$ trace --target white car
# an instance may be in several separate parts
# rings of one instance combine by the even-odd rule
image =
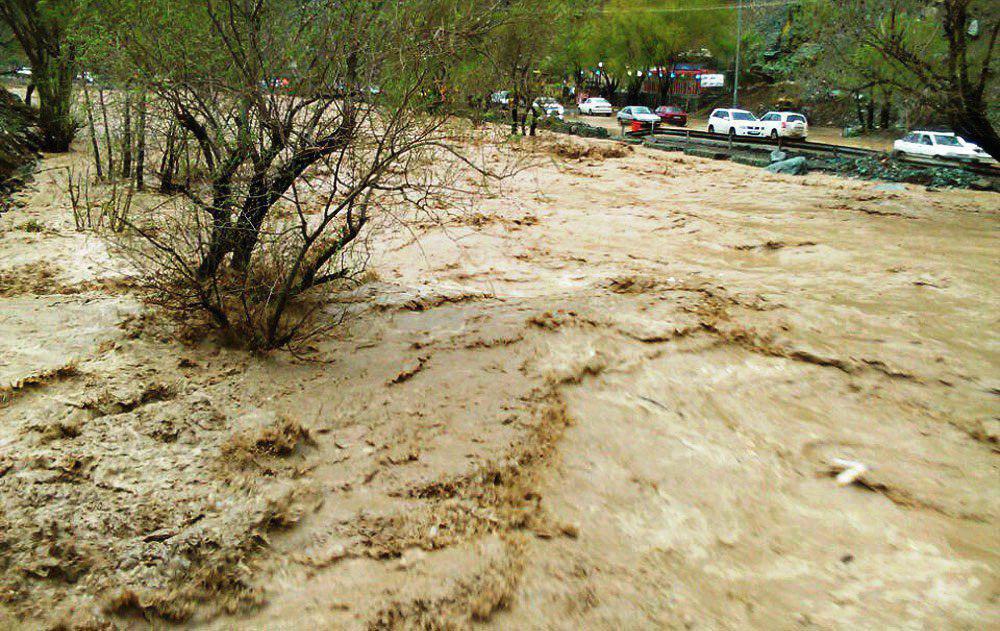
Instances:
[[[782,111],[767,112],[760,120],[763,127],[764,134],[774,139],[781,138],[795,138],[805,140],[808,133],[808,125],[806,117],[801,113]]]
[[[598,115],[611,116],[613,112],[612,106],[606,99],[598,97],[593,97],[587,99],[580,103],[578,112],[582,115]]]
[[[557,101],[553,98],[549,97],[537,97],[532,104],[533,108],[543,113],[545,117],[555,117],[553,118],[563,119],[564,113],[564,107]]]
[[[928,156],[980,161],[989,161],[992,157],[976,145],[968,142],[953,133],[916,130],[909,133],[901,139],[895,141],[893,147],[893,153]]]
[[[620,110],[617,115],[618,121],[623,124],[637,122],[654,127],[658,126],[661,121],[660,117],[647,107],[641,106],[629,106]]]
[[[491,103],[495,106],[506,107],[510,105],[510,91],[499,91],[492,94],[490,98]]]
[[[711,114],[708,120],[708,132],[726,134],[730,136],[741,136],[762,137],[764,133],[763,125],[751,112],[739,109],[715,109]]]

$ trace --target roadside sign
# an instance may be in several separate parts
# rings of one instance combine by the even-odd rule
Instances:
[[[700,83],[702,88],[710,88],[723,87],[724,83],[724,74],[702,74],[700,77]]]

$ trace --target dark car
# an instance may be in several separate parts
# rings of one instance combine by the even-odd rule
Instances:
[[[673,106],[660,106],[655,111],[663,123],[679,126],[686,126],[687,120],[687,115],[681,107]]]

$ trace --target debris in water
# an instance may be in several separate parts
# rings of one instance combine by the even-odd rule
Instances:
[[[852,484],[868,471],[868,467],[864,464],[860,462],[838,458],[834,458],[830,463],[834,472],[839,471],[836,476],[837,483],[841,486],[846,486]]]

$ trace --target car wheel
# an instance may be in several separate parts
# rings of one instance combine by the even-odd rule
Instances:
[[[730,127],[729,131],[728,136],[731,142],[736,136],[735,128]]]
[[[777,140],[778,138],[778,134],[777,130],[772,130],[770,135],[773,140]]]
[[[713,125],[709,125],[708,128],[708,132],[711,133],[715,133],[714,127]]]
[[[900,158],[903,154],[903,152],[893,149],[890,153],[890,157],[895,158]]]

